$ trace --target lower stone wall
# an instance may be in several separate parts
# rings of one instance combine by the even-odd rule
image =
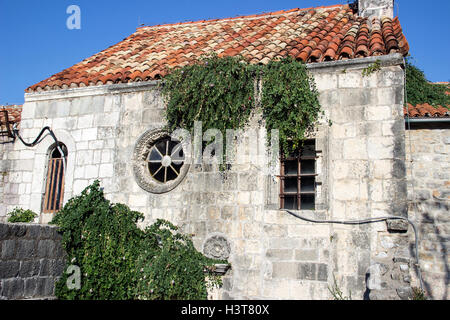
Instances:
[[[32,224],[16,224],[0,223],[0,300],[43,299],[54,299],[54,284],[62,274],[65,266],[64,256],[64,252],[61,246],[61,237],[58,233],[56,227],[47,226]]]
[[[448,253],[450,246],[450,135],[450,125],[427,124],[420,125],[416,124],[406,132],[406,143],[408,171],[408,197],[410,202],[409,209],[409,217],[417,224],[419,236],[419,255],[425,291],[430,298],[437,300],[446,300],[450,298],[450,261]],[[419,287],[417,270],[412,268],[413,286]],[[413,234],[411,234],[410,243],[410,248],[414,248],[414,241]]]
[[[414,260],[408,249],[409,234],[413,233],[413,229],[403,222],[394,224],[388,223],[389,232],[378,231],[378,244],[375,256],[372,258],[370,267],[366,273],[367,281],[367,289],[365,298],[372,300],[407,300],[411,299],[413,295],[411,285],[411,281],[410,270]]]

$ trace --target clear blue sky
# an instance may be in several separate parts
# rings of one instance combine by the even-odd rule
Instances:
[[[151,25],[215,18],[222,18],[288,9],[347,3],[346,0],[232,0],[225,1],[207,0],[178,0],[166,1],[132,0],[123,1],[113,0],[41,0],[37,1],[23,0],[0,0],[0,105],[11,104],[22,104],[24,100],[24,89],[117,43],[134,32],[139,23]],[[449,57],[450,47],[449,35],[450,29],[450,0],[396,0],[396,11],[411,48],[410,54],[415,58],[415,64],[423,70],[430,81],[449,81],[450,77]],[[67,7],[74,4],[81,8],[81,30],[68,30],[65,22],[69,16],[66,12]]]

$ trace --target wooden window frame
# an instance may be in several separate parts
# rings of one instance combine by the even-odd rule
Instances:
[[[297,208],[294,209],[290,208],[290,210],[315,210],[317,203],[317,181],[316,179],[318,175],[317,172],[317,159],[318,159],[316,147],[316,140],[314,139],[307,140],[312,142],[313,147],[314,145],[313,156],[303,156],[301,147],[299,150],[298,156],[285,156],[283,152],[281,153],[280,158],[280,194],[280,209],[288,209],[285,205],[285,197],[296,197],[297,203]],[[314,196],[314,209],[302,209],[302,197],[310,195]],[[297,192],[285,192],[285,185],[286,179],[294,179],[295,177],[297,180]],[[307,160],[314,160],[314,173],[302,173],[302,161]],[[310,178],[314,178],[313,191],[302,191],[302,182],[301,184],[303,178]],[[297,161],[297,172],[295,175],[291,174],[286,174],[286,161]]]
[[[50,150],[47,169],[46,182],[42,213],[56,213],[62,209],[63,205],[64,195],[65,173],[65,169],[66,165],[64,157],[58,158],[53,158],[52,154],[56,150],[56,146]]]

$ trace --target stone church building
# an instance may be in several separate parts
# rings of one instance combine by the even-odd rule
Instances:
[[[284,208],[311,219],[343,221],[383,217],[407,217],[418,224],[420,260],[424,287],[433,298],[446,300],[448,293],[448,202],[450,195],[449,147],[450,141],[448,108],[428,109],[426,105],[405,107],[405,81],[404,58],[409,53],[409,46],[394,10],[394,0],[359,0],[356,4],[283,11],[234,18],[143,27],[119,43],[27,89],[23,107],[6,107],[10,121],[19,125],[21,138],[31,143],[47,125],[54,133],[59,143],[46,133],[35,147],[28,147],[8,134],[4,112],[0,111],[3,126],[0,148],[0,223],[15,206],[39,213],[36,223],[47,224],[64,204],[94,181],[99,179],[109,201],[127,204],[131,209],[145,213],[145,226],[162,217],[180,226],[184,232],[194,234],[196,249],[214,257],[228,257],[232,267],[224,277],[224,287],[212,293],[213,299],[331,299],[330,287],[336,283],[343,292],[355,299],[409,299],[413,287],[421,286],[414,251],[414,231],[404,219],[352,225],[306,222],[287,213]],[[215,165],[186,163],[173,157],[176,146],[165,131],[164,104],[158,85],[171,68],[184,66],[213,51],[222,57],[241,55],[253,64],[266,64],[272,59],[289,56],[305,62],[316,83],[325,117],[320,120],[298,158],[278,158],[275,170],[267,170],[269,154],[234,164],[224,177]],[[238,153],[262,150],[260,140],[243,139],[237,147]],[[261,131],[256,118],[249,127]]]

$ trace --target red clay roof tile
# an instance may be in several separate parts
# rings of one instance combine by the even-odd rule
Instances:
[[[21,119],[22,109],[23,105],[11,105],[7,106],[0,106],[0,111],[5,109],[8,113],[8,119],[10,123],[20,123]],[[0,122],[3,123],[5,122],[3,117],[3,112],[0,112]]]
[[[426,103],[424,104],[420,104],[416,106],[410,105],[412,104],[408,104],[408,108],[405,107],[404,110],[405,117],[407,117],[408,116],[408,112],[409,110],[409,117],[414,118],[450,118],[450,111],[448,107],[438,106],[439,107],[434,107]]]
[[[267,63],[273,58],[284,57],[288,55],[308,63],[381,55],[397,52],[407,56],[410,47],[403,34],[398,18],[370,19],[360,17],[352,11],[348,5],[334,5],[336,6],[301,9],[294,9],[256,15],[206,21],[188,22],[139,28],[131,35],[119,43],[59,73],[28,88],[27,92],[62,88],[123,82],[144,81],[160,78],[167,74],[170,68],[180,67],[196,61],[204,54],[215,52],[220,56],[234,56],[241,55],[251,63]]]

